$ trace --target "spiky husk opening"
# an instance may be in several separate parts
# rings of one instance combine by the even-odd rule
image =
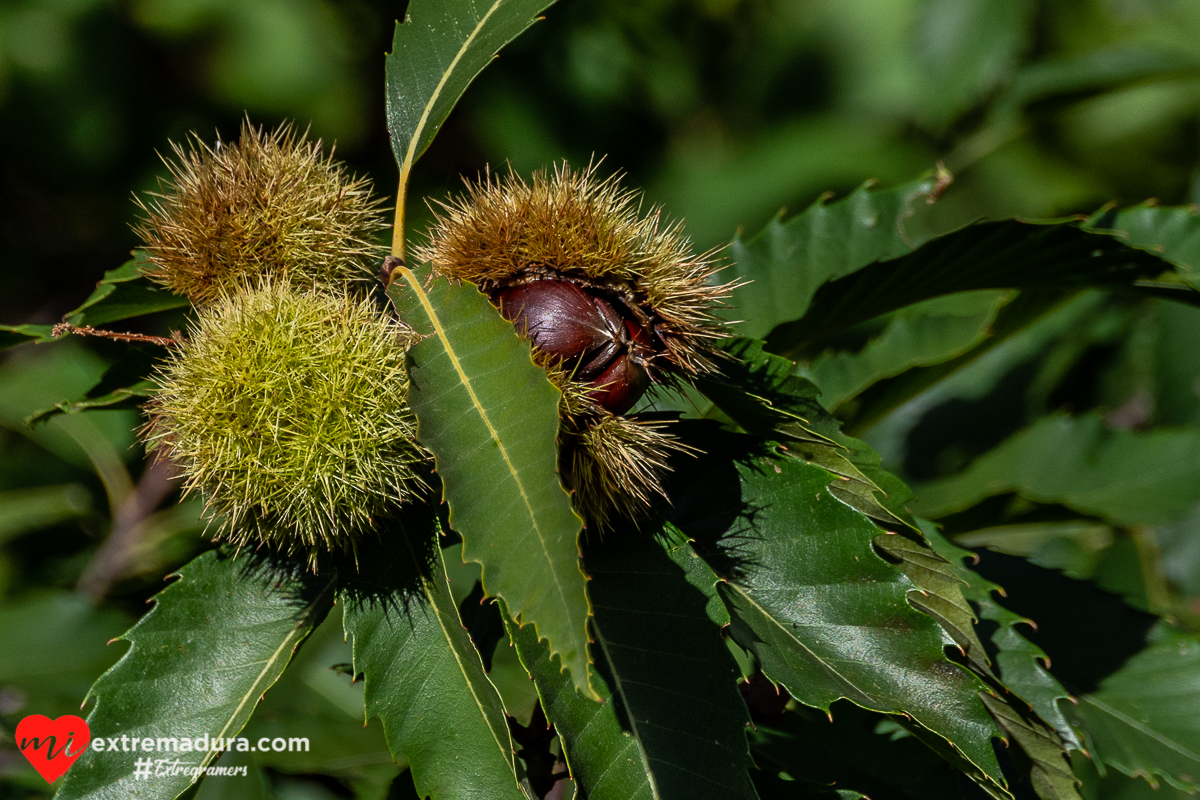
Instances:
[[[569,418],[564,419],[560,465],[568,484],[573,488],[576,505],[599,530],[611,527],[615,517],[636,521],[645,517],[656,497],[666,497],[660,477],[669,469],[667,461],[670,452],[695,453],[694,449],[682,443],[668,432],[669,423],[641,421],[630,417],[607,415],[578,426]]]
[[[620,296],[665,345],[665,370],[693,374],[715,370],[713,341],[726,335],[714,312],[729,295],[730,287],[711,282],[718,266],[712,254],[694,255],[680,223],[664,225],[659,207],[640,216],[640,194],[620,187],[618,175],[599,180],[595,166],[575,172],[563,162],[552,171],[535,171],[529,183],[511,171],[503,178],[489,173],[475,183],[468,182],[466,194],[441,205],[427,242],[413,250],[419,260],[432,262],[437,273],[453,279],[470,281],[488,292],[536,277],[557,276]]]
[[[335,289],[351,281],[368,279],[382,253],[375,234],[385,226],[368,180],[350,175],[342,163],[323,155],[321,141],[309,142],[288,123],[268,134],[246,122],[236,143],[210,146],[193,134],[189,149],[173,143],[174,159],[164,159],[171,175],[148,200],[135,199],[145,216],[136,227],[153,267],[147,270],[148,277],[201,306],[241,287],[251,287],[264,280]]]
[[[427,242],[413,250],[417,260],[432,262],[436,274],[476,284],[495,299],[511,287],[548,278],[572,282],[628,311],[634,321],[653,337],[655,351],[645,365],[654,383],[670,383],[715,370],[718,354],[712,343],[727,334],[714,312],[729,294],[732,286],[713,283],[718,266],[712,254],[694,255],[679,224],[664,224],[658,207],[641,215],[640,194],[621,188],[618,176],[598,179],[595,166],[574,172],[564,162],[552,171],[537,171],[528,182],[511,172],[501,178],[488,173],[475,183],[468,182],[466,194],[441,204]],[[564,394],[560,408],[560,467],[578,508],[596,528],[609,528],[617,517],[635,520],[646,516],[655,498],[664,495],[662,480],[669,453],[692,451],[669,433],[667,424],[614,415],[590,400],[589,389],[535,348],[534,357]]]
[[[410,330],[380,313],[370,301],[280,285],[272,285],[222,298],[203,311],[182,345],[172,351],[158,371],[159,394],[146,405],[149,421],[142,431],[150,451],[174,461],[184,475],[186,491],[202,494],[210,518],[219,519],[223,536],[237,545],[265,543],[285,551],[350,548],[376,517],[389,514],[422,486],[416,467],[426,457],[414,442],[416,422],[407,404],[406,350],[418,337]]]

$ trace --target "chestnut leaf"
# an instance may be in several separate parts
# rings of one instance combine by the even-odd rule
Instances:
[[[578,690],[595,698],[589,682],[586,579],[580,567],[578,541],[582,524],[557,476],[558,389],[549,382],[544,371],[533,363],[529,345],[474,286],[437,279],[425,290],[426,269],[421,276],[406,268],[396,268],[388,293],[403,320],[426,338],[409,351],[410,404],[418,419],[418,441],[433,453],[449,507],[451,527],[463,537],[463,559],[481,563],[484,592],[502,598],[521,625],[533,624],[539,637],[548,639],[551,652],[560,655]]]

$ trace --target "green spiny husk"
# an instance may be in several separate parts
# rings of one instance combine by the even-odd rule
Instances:
[[[382,253],[374,238],[383,227],[378,199],[373,199],[369,180],[352,177],[341,163],[322,154],[321,141],[309,142],[288,123],[268,134],[246,122],[236,143],[209,146],[193,133],[190,149],[173,143],[174,160],[164,159],[171,175],[147,201],[135,198],[145,216],[135,227],[153,266],[146,271],[151,279],[203,306],[225,294],[266,281],[338,289],[348,282],[368,279]]]
[[[149,421],[142,431],[150,450],[175,462],[183,474],[186,490],[202,494],[210,518],[220,518],[222,535],[238,546],[264,543],[285,551],[352,548],[356,539],[423,487],[416,471],[426,455],[414,442],[416,421],[407,404],[406,352],[417,337],[412,331],[382,314],[369,300],[276,284],[222,297],[203,311],[183,342],[158,369],[159,394],[147,405]]]

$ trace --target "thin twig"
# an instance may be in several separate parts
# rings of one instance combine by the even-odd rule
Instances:
[[[122,341],[156,344],[166,347],[178,346],[182,341],[177,331],[170,337],[162,337],[139,334],[98,330],[90,326],[77,326],[64,322],[55,325],[52,330],[52,335],[55,339],[64,334],[74,334],[101,337]]]

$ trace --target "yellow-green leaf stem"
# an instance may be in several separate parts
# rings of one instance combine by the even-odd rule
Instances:
[[[397,25],[392,52],[386,59],[388,125],[400,174],[391,254],[403,259],[405,247],[405,204],[411,167],[425,150],[469,84],[495,56],[502,47],[529,27],[554,0],[493,0],[489,3],[478,3],[471,0],[415,0],[409,7],[404,23]]]

